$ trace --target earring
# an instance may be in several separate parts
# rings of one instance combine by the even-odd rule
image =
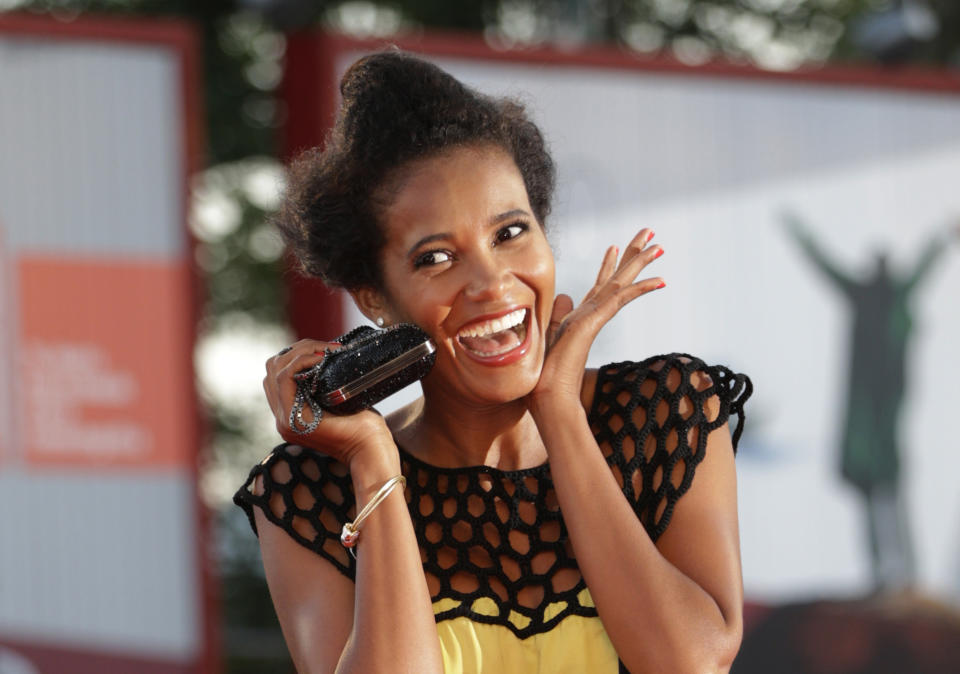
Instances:
[[[383,327],[384,325],[384,320],[382,316],[378,316],[375,322],[378,327]]]

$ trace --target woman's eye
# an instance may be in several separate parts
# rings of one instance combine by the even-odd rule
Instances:
[[[496,235],[495,243],[501,243],[517,237],[528,229],[528,225],[524,223],[514,223],[499,230]]]
[[[452,256],[449,252],[441,250],[434,250],[422,254],[415,259],[413,267],[418,268],[440,264],[451,260]]]

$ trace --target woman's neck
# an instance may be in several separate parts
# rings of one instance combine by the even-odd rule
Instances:
[[[522,399],[500,404],[483,406],[466,404],[452,396],[432,395],[428,391],[424,397],[399,412],[398,417],[391,417],[394,434],[404,449],[423,461],[439,467],[461,467],[485,465],[505,470],[514,470],[538,466],[546,461],[547,455],[537,428]]]

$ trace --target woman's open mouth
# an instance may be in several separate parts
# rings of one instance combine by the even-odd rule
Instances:
[[[492,364],[502,364],[515,351],[518,358],[526,352],[528,332],[526,318],[529,312],[527,308],[521,308],[499,317],[470,325],[459,331],[457,340],[467,353],[478,360]]]

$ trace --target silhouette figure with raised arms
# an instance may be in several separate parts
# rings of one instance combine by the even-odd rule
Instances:
[[[912,294],[948,246],[950,237],[960,237],[960,225],[949,234],[938,234],[931,239],[907,273],[899,274],[890,268],[887,253],[878,250],[872,271],[860,278],[842,269],[824,252],[798,217],[788,213],[783,216],[788,232],[813,264],[843,295],[852,314],[847,397],[840,451],[842,477],[860,492],[866,508],[874,585],[877,591],[901,588],[912,585],[915,574],[914,554],[900,484],[901,455],[899,425],[907,378],[907,350],[913,327],[910,306]]]

